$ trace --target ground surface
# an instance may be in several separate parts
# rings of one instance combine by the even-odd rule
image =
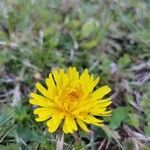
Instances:
[[[34,121],[35,117],[32,112],[33,108],[28,104],[29,93],[34,90],[36,81],[43,81],[53,67],[62,68],[66,68],[70,66],[76,66],[80,72],[85,68],[89,69],[91,73],[101,77],[100,85],[108,84],[112,89],[112,103],[113,115],[109,118],[104,118],[107,126],[104,132],[101,128],[91,127],[95,134],[89,134],[81,133],[77,136],[82,139],[80,143],[75,142],[76,138],[71,135],[65,136],[65,149],[97,149],[101,150],[105,149],[112,150],[122,149],[131,150],[148,150],[150,146],[150,84],[150,60],[150,0],[81,0],[25,0],[1,0],[0,3],[0,150],[42,150],[55,149],[55,134],[49,134],[45,128],[45,125]]]

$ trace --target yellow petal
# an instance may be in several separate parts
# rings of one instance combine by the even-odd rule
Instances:
[[[35,93],[31,93],[30,95],[33,99],[42,100],[46,100],[49,99],[45,97],[37,94]]]
[[[74,118],[71,117],[70,121],[72,126],[73,130],[77,131],[78,129],[75,121]]]
[[[87,132],[89,132],[89,130],[86,125],[82,120],[78,119],[77,118],[77,122],[82,129]]]
[[[85,89],[86,88],[85,92],[86,90],[86,93],[91,93],[92,92],[94,87],[98,84],[99,80],[99,77],[95,78],[97,79],[93,81],[94,78],[92,74],[90,77],[91,78],[88,78],[86,82],[87,82]]]
[[[51,108],[37,108],[34,110],[34,114],[36,114],[40,117],[38,118],[48,118],[46,119],[50,118],[53,112],[53,109]]]
[[[88,69],[85,69],[81,75],[80,77],[80,81],[83,83],[87,83],[86,84],[88,83],[84,81],[87,81],[89,78]]]
[[[70,116],[66,116],[64,121],[63,130],[64,132],[69,133],[73,133],[72,121]]]
[[[53,118],[49,120],[48,119],[47,124],[49,132],[53,133],[54,132],[56,131],[61,123],[62,119],[64,118],[64,114],[62,113],[58,114],[55,114],[51,117]]]
[[[56,83],[57,85],[59,81],[59,74],[57,70],[55,68],[52,72],[53,75]]]
[[[101,99],[102,98],[112,90],[107,86],[104,86],[98,89],[94,92],[92,94],[92,98],[95,99]]]
[[[46,83],[48,88],[48,90],[51,94],[56,88],[56,85],[55,85],[51,72],[49,75],[49,78],[46,79]]]
[[[100,100],[99,108],[104,108],[108,106],[113,102],[109,101],[111,100],[111,98],[107,98],[107,99]]]
[[[41,122],[47,120],[49,118],[45,117],[41,118],[42,117],[39,117],[35,119],[37,122]]]
[[[94,115],[101,114],[106,111],[106,108],[104,108],[94,107],[91,111],[90,109],[90,113]]]
[[[102,123],[104,121],[99,119],[98,119],[90,115],[86,116],[86,118],[82,121],[84,121],[88,123]]]
[[[31,101],[31,104],[35,104],[41,106],[42,106],[42,105],[39,104],[43,102],[44,104],[45,102],[45,106],[43,105],[43,108],[44,107],[51,106],[53,104],[54,100],[47,98],[43,96],[39,95],[35,93],[31,93],[30,96],[38,102],[36,103],[37,102],[33,103],[35,102],[32,103]],[[30,101],[29,100],[29,102],[30,102]],[[47,105],[48,106],[46,106],[46,105]]]
[[[62,81],[63,79],[63,83],[64,87],[68,85],[69,81],[69,79],[67,75],[64,75]]]
[[[44,107],[49,107],[54,105],[51,101],[45,98],[46,99],[39,99],[41,100],[37,99],[31,99],[30,98],[29,103],[32,104]]]
[[[61,69],[60,68],[59,73],[60,78],[62,78],[63,74],[64,76],[64,71],[65,70]]]
[[[68,71],[68,75],[70,82],[75,81],[77,81],[79,78],[79,74],[76,69],[75,67],[69,67]]]
[[[102,113],[98,113],[99,116],[111,116],[112,111],[111,110],[109,111],[105,111]]]
[[[73,117],[71,116],[67,116],[66,119],[66,126],[69,126],[71,128],[67,131],[71,133],[74,131],[77,131],[77,126],[75,121]]]
[[[88,112],[94,108],[94,107],[98,105],[96,104],[99,104],[99,101],[93,101],[93,102],[89,100],[90,101],[85,102],[87,101],[84,102],[86,103],[80,104],[80,108],[78,108],[78,111],[87,112],[88,110]]]
[[[50,96],[49,91],[48,93],[48,89],[47,91],[39,82],[38,84],[37,82],[36,87],[40,93],[41,92],[45,97],[49,98]]]
[[[100,79],[98,76],[93,82],[93,88],[97,85]]]
[[[59,126],[61,122],[61,120],[58,121],[58,118],[57,121],[53,118],[54,119],[50,119],[47,123],[49,132],[53,133],[54,132],[56,131]]]
[[[67,127],[66,123],[64,123],[63,126],[63,131],[66,135],[67,134],[69,133]]]
[[[96,107],[98,108],[93,108],[95,109],[91,110],[90,114],[92,115],[99,116],[110,116],[111,115],[111,111],[106,111],[106,108],[103,108],[103,109]]]

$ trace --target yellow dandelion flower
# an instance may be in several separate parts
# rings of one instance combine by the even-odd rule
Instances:
[[[48,127],[48,132],[55,132],[58,128],[63,130],[63,132],[67,134],[76,131],[80,128],[87,132],[89,131],[86,124],[92,124],[96,126],[103,126],[103,120],[98,118],[98,116],[105,116],[110,115],[111,111],[108,111],[107,108],[111,103],[110,98],[102,98],[112,90],[106,85],[95,90],[94,91],[95,86],[99,83],[99,78],[94,79],[93,75],[89,75],[87,68],[80,76],[75,67],[70,67],[65,73],[63,69],[57,70],[56,69],[52,71],[46,81],[47,88],[43,87],[40,83],[35,84],[37,89],[42,95],[34,93],[30,93],[32,98],[28,101],[34,105],[41,106],[34,110],[34,114],[38,116],[35,120],[39,122],[45,120]]]

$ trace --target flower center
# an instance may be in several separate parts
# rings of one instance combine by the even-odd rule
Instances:
[[[81,97],[81,93],[79,91],[73,90],[75,91],[70,92],[67,96],[69,100],[76,100],[80,98]]]
[[[64,89],[61,93],[61,94],[59,98],[60,99],[59,104],[60,102],[60,106],[59,110],[60,109],[67,113],[72,114],[72,111],[75,110],[76,106],[79,104],[83,97],[83,93],[81,89],[80,90],[77,88],[68,88]]]

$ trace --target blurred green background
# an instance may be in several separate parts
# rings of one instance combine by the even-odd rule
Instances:
[[[117,150],[121,149],[130,150],[148,150],[150,146],[150,66],[150,0],[0,0],[0,150],[54,150],[56,139],[54,134],[47,133],[44,123],[36,123],[34,120],[35,117],[32,112],[33,108],[28,103],[29,93],[35,90],[35,83],[38,81],[43,82],[52,68],[67,68],[74,65],[80,72],[87,67],[90,72],[101,77],[100,85],[108,84],[113,89],[111,94],[113,105],[112,103],[113,115],[109,118],[104,118],[107,126],[105,130],[95,127],[91,127],[95,134],[77,133],[80,139],[80,143],[76,143],[75,137],[71,135],[67,135],[65,139],[64,148],[68,150],[76,150],[85,149],[89,150],[100,149]]]

